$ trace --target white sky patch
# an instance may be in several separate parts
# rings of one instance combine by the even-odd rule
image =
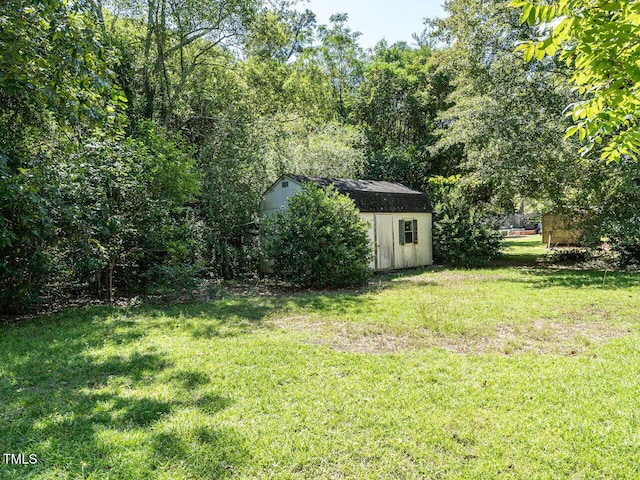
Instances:
[[[390,45],[399,41],[406,41],[409,45],[413,43],[412,34],[421,32],[424,27],[423,22],[424,18],[441,18],[445,16],[444,10],[441,5],[444,0],[342,0],[311,0],[298,4],[298,10],[309,9],[316,13],[318,25],[323,24],[328,25],[330,15],[337,13],[347,13],[349,17],[348,26],[354,31],[360,31],[362,35],[359,40],[360,46],[365,49],[374,47],[384,37]]]

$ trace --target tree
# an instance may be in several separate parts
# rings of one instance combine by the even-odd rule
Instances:
[[[567,129],[567,136],[577,134],[581,140],[586,140],[587,144],[583,149],[583,154],[602,144],[601,157],[609,161],[620,161],[625,155],[635,159],[640,158],[640,66],[637,61],[640,56],[640,43],[638,39],[640,28],[640,3],[636,0],[559,0],[552,3],[524,0],[513,0],[510,5],[522,8],[521,22],[539,26],[542,35],[542,39],[531,39],[516,48],[524,52],[524,60],[538,59],[559,54],[560,58],[574,69],[571,80],[583,98],[571,104],[571,115],[575,124]]]
[[[267,167],[264,162],[266,141],[261,122],[248,111],[248,106],[238,102],[216,120],[216,127],[203,142],[199,156],[199,166],[203,176],[203,185],[199,208],[200,217],[203,224],[204,254],[211,272],[217,277],[232,278],[256,270],[259,261],[256,242],[257,222],[261,195],[268,185]]]
[[[345,122],[349,117],[353,100],[355,96],[357,87],[362,78],[362,50],[358,43],[361,33],[352,31],[347,25],[348,14],[335,14],[330,17],[331,26],[319,25],[317,33],[320,44],[315,53],[321,69],[328,78],[338,118]]]
[[[43,281],[48,269],[48,258],[45,251],[50,241],[52,221],[49,203],[40,190],[43,182],[41,169],[29,169],[16,176],[9,164],[9,157],[0,152],[0,230],[0,313],[14,313],[30,306],[37,298],[41,290]]]
[[[291,3],[284,1],[270,9],[263,9],[253,22],[247,38],[245,49],[249,56],[258,57],[262,59],[271,59],[279,61],[287,61],[295,57],[311,44],[316,24],[316,15],[308,9],[302,12],[290,9]]]
[[[18,116],[43,109],[55,114],[58,122],[68,124],[88,121],[102,123],[115,118],[116,108],[126,101],[112,86],[106,62],[107,58],[102,41],[97,13],[90,3],[53,0],[38,2],[20,0],[0,3],[0,103],[3,113],[9,111]],[[5,123],[4,128],[12,128]],[[18,130],[12,134],[21,134]]]
[[[119,285],[133,291],[144,291],[149,285],[178,281],[177,275],[171,275],[167,268],[178,264],[185,268],[195,263],[191,256],[191,242],[187,224],[187,203],[193,203],[199,193],[200,177],[195,169],[193,156],[178,134],[168,134],[150,122],[137,124],[135,135],[122,139],[95,140],[79,148],[71,162],[60,163],[59,168],[64,174],[59,188],[63,207],[56,223],[64,239],[60,243],[73,276],[86,281],[101,296],[105,291],[109,300],[113,300],[114,286]]]
[[[437,115],[450,105],[446,99],[452,90],[447,73],[442,70],[436,71],[437,65],[433,62],[431,49],[425,47],[413,49],[403,42],[390,46],[381,41],[374,49],[374,54],[363,70],[364,79],[359,86],[353,114],[354,120],[363,130],[366,140],[365,148],[367,156],[366,177],[375,179],[400,182],[416,188],[426,188],[428,177],[434,174],[453,174],[459,160],[450,158],[447,151],[432,155],[429,150],[436,141]]]
[[[563,107],[573,98],[566,80],[567,68],[551,59],[527,63],[513,51],[516,42],[537,37],[537,30],[527,25],[521,25],[516,11],[508,6],[506,1],[451,0],[444,5],[450,16],[432,22],[438,37],[451,45],[437,52],[436,61],[441,69],[450,72],[455,89],[448,99],[453,105],[438,116],[441,126],[440,137],[433,150],[461,147],[463,157],[459,166],[462,183],[468,183],[476,195],[482,192],[481,200],[494,202],[500,209],[512,209],[515,195],[554,199],[562,196],[565,189],[579,174],[574,145],[562,137],[569,122],[562,115]]]
[[[364,283],[370,275],[369,261],[372,252],[367,234],[368,223],[359,216],[353,200],[337,192],[334,187],[323,189],[312,183],[305,183],[300,190],[288,199],[288,207],[266,218],[262,226],[261,237],[266,258],[272,262],[272,269],[276,276],[299,286],[319,288],[358,285]]]
[[[104,3],[114,15],[113,21],[117,24],[133,24],[133,28],[129,28],[129,35],[133,34],[140,58],[135,58],[141,74],[139,81],[141,104],[140,108],[143,118],[156,120],[167,128],[177,128],[183,119],[179,113],[187,94],[189,81],[204,67],[214,64],[219,57],[224,55],[223,50],[241,46],[251,23],[258,13],[260,2],[256,0],[216,0],[204,2],[199,0],[109,0]]]
[[[488,218],[481,205],[474,201],[469,193],[464,191],[467,185],[461,184],[459,175],[449,177],[433,177],[429,179],[430,191],[434,202],[433,243],[433,255],[436,262],[464,266],[477,266],[485,263],[499,254],[501,245],[501,238],[497,231],[496,225]]]
[[[640,203],[640,163],[629,158],[623,158],[617,162],[604,163],[599,157],[591,156],[591,158],[585,158],[581,164],[581,176],[567,191],[567,195],[560,206],[559,211],[570,212],[579,228],[582,243],[596,253],[603,246],[618,266],[640,265],[640,216],[637,207]]]
[[[331,121],[321,125],[316,125],[301,121],[291,120],[282,124],[278,130],[272,129],[270,134],[272,138],[267,149],[265,160],[272,178],[276,178],[285,173],[291,173],[312,176],[347,178],[358,178],[362,173],[365,161],[363,150],[361,146],[363,139],[357,128]]]
[[[100,20],[92,2],[69,2],[61,0],[32,1],[19,0],[0,3],[0,197],[2,201],[0,207],[0,312],[17,311],[35,301],[51,268],[51,249],[56,246],[56,217],[59,206],[59,176],[53,160],[57,154],[63,157],[68,153],[67,146],[77,141],[74,134],[88,134],[94,128],[110,128],[115,133],[125,99],[114,85],[108,67],[108,55],[102,42]]]

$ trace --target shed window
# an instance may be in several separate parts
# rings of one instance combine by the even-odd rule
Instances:
[[[401,245],[408,244],[417,244],[418,242],[417,220],[399,220],[399,237]]]
[[[283,181],[282,184],[282,188],[284,188],[288,187],[289,184],[288,181]]]

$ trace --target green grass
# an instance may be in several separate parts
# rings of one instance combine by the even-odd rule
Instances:
[[[548,251],[542,241],[542,235],[538,234],[519,238],[511,238],[503,240],[503,254],[502,263],[506,264],[519,265],[534,264],[547,257]]]
[[[527,238],[509,241],[505,259],[486,269],[428,269],[375,278],[374,286],[363,291],[286,295],[233,296],[207,303],[129,308],[93,307],[0,326],[0,453],[36,454],[37,465],[0,465],[0,478],[79,479],[344,478],[527,478],[639,478],[640,426],[640,328],[640,279],[634,274],[531,267],[544,250]],[[516,258],[529,265],[518,268]]]

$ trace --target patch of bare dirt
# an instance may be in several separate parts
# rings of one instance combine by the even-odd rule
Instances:
[[[436,277],[426,277],[421,275],[397,277],[392,281],[395,283],[411,283],[421,285],[441,285],[442,283],[471,280],[476,281],[489,281],[510,279],[510,277],[506,275],[496,274],[481,274],[470,272],[463,272],[452,271],[448,272],[439,272]]]
[[[538,319],[521,325],[502,325],[498,327],[494,338],[495,346],[505,353],[532,352],[543,354],[550,353],[573,355],[584,352],[590,347],[600,345],[611,339],[623,337],[631,333],[632,329],[598,322],[576,322],[566,323],[543,319]]]
[[[336,350],[346,352],[375,353],[391,353],[419,348],[412,335],[400,335],[390,332],[383,326],[321,320],[308,316],[301,315],[274,319],[271,323],[274,327],[294,331],[303,335],[305,341],[315,344],[329,345]]]
[[[305,341],[315,344],[328,345],[337,351],[375,354],[394,353],[431,348],[439,348],[463,354],[500,353],[508,355],[522,353],[574,355],[588,353],[590,349],[612,339],[618,338],[631,334],[632,330],[628,327],[586,322],[565,323],[543,319],[538,319],[521,325],[499,325],[491,335],[444,335],[438,332],[433,332],[426,328],[420,328],[399,332],[393,331],[384,326],[367,324],[355,324],[343,322],[324,321],[305,316],[286,317],[273,320],[274,327],[295,331],[302,334]]]

